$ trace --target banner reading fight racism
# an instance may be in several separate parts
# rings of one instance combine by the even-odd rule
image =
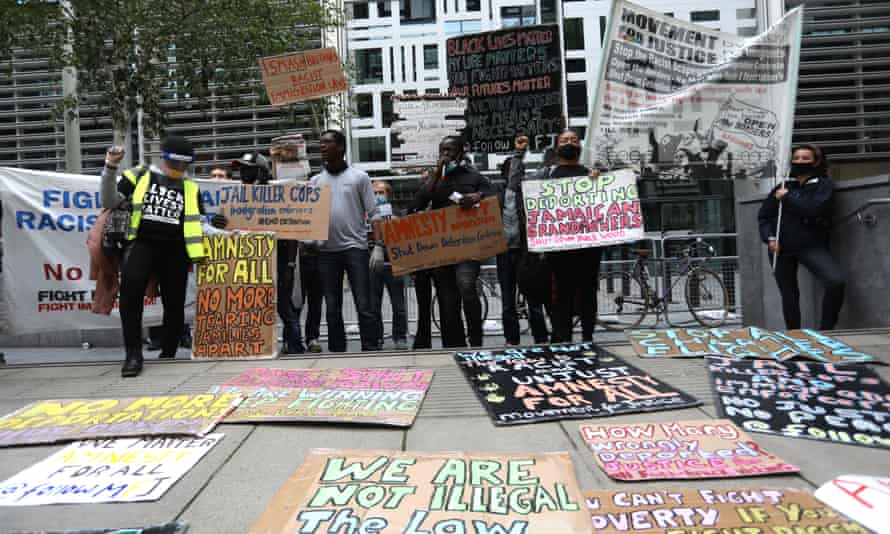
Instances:
[[[787,174],[791,142],[799,60],[802,10],[794,9],[768,31],[750,40],[679,20],[622,0],[614,1],[604,44],[600,78],[593,104],[584,154],[586,164],[598,162],[611,168],[632,167],[640,170],[643,178],[674,179],[770,179]]]
[[[465,126],[464,114],[466,107],[466,99],[435,95],[409,96],[392,96],[394,120],[391,125],[392,141],[392,168],[435,166],[439,156],[438,147],[443,138],[450,135],[457,135]]]
[[[348,89],[346,77],[335,48],[320,49],[262,58],[259,62],[264,82],[270,102],[274,105],[283,105],[342,93]]]
[[[278,239],[327,240],[328,236],[330,203],[331,199],[330,186],[324,185],[320,186],[305,182],[263,185],[248,185],[237,183],[218,185],[215,191],[216,211],[228,217],[227,228],[248,231],[273,231]]]
[[[523,181],[522,186],[526,215],[526,229],[529,251],[541,252],[598,247],[636,241],[644,238],[644,224],[634,171],[626,169],[600,175],[596,178],[584,176]]]

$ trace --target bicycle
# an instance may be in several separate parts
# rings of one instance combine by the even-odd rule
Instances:
[[[697,322],[706,327],[718,327],[725,323],[729,315],[729,301],[727,289],[719,276],[705,266],[708,260],[716,255],[714,247],[697,237],[694,242],[681,251],[679,273],[673,281],[666,280],[663,292],[659,295],[649,282],[650,277],[644,261],[652,251],[648,249],[633,250],[637,257],[631,271],[615,271],[601,273],[598,282],[598,323],[607,330],[621,331],[638,327],[649,311],[655,312],[657,322],[663,314],[666,321],[673,326],[669,313],[675,287],[684,279],[684,293],[686,308]],[[700,247],[704,247],[709,257],[700,257],[695,254]]]
[[[495,285],[481,276],[476,279],[477,292],[479,296],[482,309],[482,321],[483,325],[488,318],[489,308],[489,298],[493,298],[498,297],[499,293]],[[435,292],[435,286],[432,287],[434,292],[431,303],[431,315],[433,323],[437,329],[441,330],[438,315],[439,312],[437,299],[438,295]]]

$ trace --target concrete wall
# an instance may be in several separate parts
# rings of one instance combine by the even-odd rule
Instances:
[[[846,298],[837,328],[856,328],[885,327],[890,325],[890,205],[873,206],[863,214],[876,216],[876,224],[872,226],[861,223],[854,217],[846,221],[840,221],[870,199],[890,197],[890,174],[868,178],[836,182],[835,223],[832,233],[831,252],[848,274]],[[760,241],[757,222],[757,213],[764,196],[761,192],[738,197],[736,204],[739,264],[742,288],[741,303],[745,325],[784,329],[784,324],[779,293],[768,262],[765,245]],[[801,297],[802,327],[817,328],[821,311],[822,287],[805,268],[801,268],[799,278]]]

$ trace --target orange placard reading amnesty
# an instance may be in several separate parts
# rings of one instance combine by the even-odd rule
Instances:
[[[337,94],[347,90],[347,80],[336,50],[332,47],[314,50],[261,58],[259,62],[264,82],[270,101],[273,105],[283,105]]]

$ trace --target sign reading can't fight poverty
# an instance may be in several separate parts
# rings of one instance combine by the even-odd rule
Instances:
[[[276,319],[276,240],[273,234],[234,233],[205,236],[204,242],[208,260],[198,265],[196,314],[192,354],[192,359],[241,359],[274,357],[277,353],[275,331]]]
[[[38,401],[0,418],[0,447],[8,446],[52,443],[66,441],[115,437],[130,437],[171,434],[203,436],[213,429],[221,419],[237,406],[243,396],[228,394],[198,394],[192,395],[123,398],[119,399],[74,399]]]
[[[85,503],[153,501],[159,499],[208,452],[223,438],[223,434],[212,434],[202,438],[150,437],[86,441],[74,443],[54,454],[45,460],[26,469],[0,484],[0,506],[14,506]]]
[[[548,534],[552,533],[585,534],[591,532],[590,517],[577,484],[570,456],[565,452],[529,454],[515,453],[467,453],[463,452],[417,453],[398,451],[315,450],[308,452],[303,464],[284,484],[252,527],[249,533],[316,534],[341,531],[341,525],[352,525],[347,531],[384,534],[433,533],[476,534]]]
[[[573,345],[558,345],[489,351],[457,352],[454,357],[496,425],[511,425],[572,418],[586,418],[691,407],[701,404],[698,400],[649,375],[590,343]]]
[[[393,274],[397,276],[420,270],[453,264],[469,260],[484,260],[506,251],[507,247],[497,197],[483,198],[478,207],[469,209],[453,206],[387,220],[383,224],[383,238],[391,261]]]
[[[814,494],[816,498],[843,514],[858,521],[878,534],[890,534],[890,523],[887,519],[888,510],[890,510],[890,478],[855,475],[844,475],[833,479],[819,487]]]
[[[522,186],[526,215],[526,229],[529,250],[540,252],[600,247],[644,239],[644,224],[634,171],[625,169],[600,175],[596,178],[584,176],[523,181]]]
[[[227,228],[248,231],[263,231],[274,232],[277,239],[327,240],[328,235],[331,195],[329,186],[313,184],[309,182],[290,182],[265,185],[226,184],[218,188],[215,199],[218,212],[229,218]]]
[[[767,452],[730,421],[722,420],[679,421],[663,423],[638,423],[603,425],[582,425],[579,429],[582,437],[593,452],[597,463],[611,478],[628,481],[665,479],[720,478],[750,476],[798,472],[799,468]]]
[[[210,391],[243,394],[248,397],[222,422],[229,423],[256,422],[344,422],[401,426],[412,426],[432,379],[433,370],[372,369],[345,368],[341,369],[279,369],[257,368],[248,370],[220,386],[214,386]]]
[[[391,125],[391,132],[394,137],[392,143],[392,168],[427,166],[435,166],[438,160],[440,143],[445,136],[458,135],[465,125],[464,113],[466,108],[466,99],[438,95],[406,96],[393,96],[393,113],[395,118]]]
[[[743,329],[701,328],[630,331],[627,335],[636,353],[642,358],[670,358],[718,355],[736,358],[756,358],[782,360],[802,358],[825,362],[870,362],[874,359],[871,355],[863,353],[834,338],[813,330],[772,331],[755,327],[749,327]]]
[[[470,145],[470,151],[488,153],[513,151],[513,137],[520,134],[527,135],[533,142],[533,146],[539,146],[538,137],[549,137],[561,130],[563,117],[561,86],[562,80],[562,63],[558,25],[542,25],[516,28],[450,38],[445,45],[450,96],[467,98],[466,127],[462,134]]]
[[[623,534],[634,533],[659,534],[776,534],[831,533],[867,534],[867,530],[861,525],[844,517],[815,499],[809,492],[791,489],[722,488],[718,489],[654,489],[646,491],[610,490],[586,491],[585,496],[595,534]]]
[[[890,449],[890,387],[868,368],[861,366],[800,362],[781,362],[770,360],[736,360],[712,356],[707,362],[720,413],[747,431]]]
[[[261,58],[259,64],[269,99],[272,105],[283,105],[342,93],[348,89],[346,77],[335,48],[320,49]]]

